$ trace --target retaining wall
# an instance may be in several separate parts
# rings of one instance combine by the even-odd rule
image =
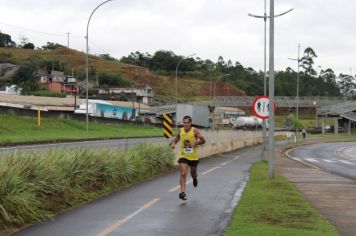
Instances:
[[[205,158],[217,154],[229,152],[239,149],[256,145],[262,143],[262,131],[253,131],[231,130],[200,130],[202,134],[206,140],[206,144],[199,146],[199,158]],[[275,132],[275,135],[285,135],[285,132]],[[177,151],[177,158],[179,157],[178,155],[179,153]],[[179,148],[176,149],[179,151]]]

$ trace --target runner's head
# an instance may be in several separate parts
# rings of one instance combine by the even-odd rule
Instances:
[[[189,130],[191,128],[192,124],[192,118],[189,116],[185,116],[183,119],[183,127],[185,130]]]

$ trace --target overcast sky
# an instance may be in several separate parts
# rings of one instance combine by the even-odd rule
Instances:
[[[264,14],[264,0],[115,0],[103,6],[94,14],[90,25],[89,36],[91,53],[99,54],[108,53],[113,56],[119,58],[134,51],[154,53],[158,49],[171,50],[180,55],[189,55],[195,53],[201,58],[216,61],[221,54],[227,62],[228,58],[234,62],[239,61],[244,67],[252,67],[257,70],[263,70],[263,19],[248,18],[247,13]],[[275,14],[294,8],[292,12],[275,20],[275,69],[284,69],[289,66],[296,70],[296,63],[287,59],[289,57],[296,58],[298,42],[303,50],[310,45],[317,53],[316,68],[332,68],[337,73],[349,73],[352,67],[352,73],[356,75],[356,18],[354,13],[356,9],[356,0],[275,0]],[[48,41],[67,44],[67,32],[71,32],[70,47],[79,50],[85,51],[85,42],[84,37],[88,18],[91,12],[102,0],[0,0],[0,30],[11,35],[14,41],[19,42],[20,35],[26,36],[37,46],[42,46]],[[25,29],[44,32],[52,34],[43,34],[30,31]],[[15,28],[14,26],[26,28],[26,29]]]

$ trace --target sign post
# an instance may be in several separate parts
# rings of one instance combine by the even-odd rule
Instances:
[[[173,127],[172,129],[173,124],[172,117],[170,115],[166,114],[164,114],[163,117],[164,136],[167,140],[168,139],[172,138],[172,133]]]
[[[271,104],[270,99],[268,96],[258,96],[260,97],[256,97],[253,103],[252,108],[253,114],[257,117],[261,118],[261,119],[265,120],[269,119],[271,110],[274,112],[276,111],[276,105],[277,104],[273,103],[273,109],[270,109]],[[269,156],[269,161],[270,169],[274,169],[273,168],[273,159],[271,162],[271,153],[269,153],[268,158]],[[274,137],[270,135],[270,132],[268,138],[270,139],[268,140],[274,139]],[[263,157],[265,160],[267,156],[264,152]],[[270,123],[272,122],[268,122],[268,127],[270,130]],[[271,145],[269,145],[269,150],[271,149]]]

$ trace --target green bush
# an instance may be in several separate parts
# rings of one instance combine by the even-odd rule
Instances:
[[[56,97],[65,98],[66,96],[66,94],[53,92],[48,91],[44,90],[39,90],[35,91],[33,95],[36,96],[51,97]]]
[[[102,194],[156,175],[169,170],[173,168],[175,153],[165,144],[141,144],[125,151],[103,149],[99,150],[85,149],[73,149],[63,150],[55,149],[44,152],[16,152],[4,154],[0,159],[0,221],[9,227],[19,226],[40,221],[51,217],[60,210],[97,197]]]

